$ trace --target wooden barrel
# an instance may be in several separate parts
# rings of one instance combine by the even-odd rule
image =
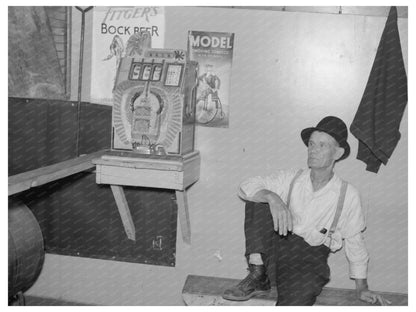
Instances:
[[[8,291],[9,299],[20,291],[24,292],[32,286],[36,280],[42,268],[45,253],[42,233],[39,225],[35,217],[28,207],[22,203],[9,201],[8,218]]]

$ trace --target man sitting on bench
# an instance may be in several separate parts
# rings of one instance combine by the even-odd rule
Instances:
[[[225,291],[222,298],[230,300],[247,300],[257,294],[270,290],[272,283],[276,282],[278,297],[276,305],[313,305],[325,284],[329,281],[330,273],[328,262],[329,251],[335,252],[340,249],[344,239],[346,253],[349,264],[349,276],[355,280],[357,296],[363,301],[385,305],[391,303],[381,296],[369,290],[367,283],[367,273],[368,253],[363,240],[362,232],[365,228],[365,222],[361,207],[359,193],[352,185],[345,182],[334,173],[333,169],[336,162],[347,158],[350,152],[350,147],[347,141],[348,131],[344,122],[337,117],[329,116],[321,120],[316,127],[306,128],[301,133],[301,137],[308,149],[308,170],[282,170],[271,176],[250,178],[240,185],[239,196],[246,201],[245,220],[246,254],[249,264],[249,275],[237,285]]]

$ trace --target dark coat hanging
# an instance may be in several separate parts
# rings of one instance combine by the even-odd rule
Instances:
[[[381,39],[365,90],[358,109],[350,128],[351,133],[359,140],[359,145],[357,159],[361,160],[367,165],[366,170],[377,173],[382,163],[386,165],[394,150],[401,136],[399,129],[400,124],[407,102],[407,79],[403,59],[397,22],[397,11],[396,7],[391,7],[389,14]]]

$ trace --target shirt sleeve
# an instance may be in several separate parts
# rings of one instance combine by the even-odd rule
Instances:
[[[345,251],[349,264],[349,274],[350,278],[359,279],[363,279],[367,278],[367,274],[369,255],[361,232],[353,236],[345,239]]]
[[[284,200],[286,200],[286,195],[288,191],[291,180],[293,179],[296,173],[296,170],[278,170],[277,172],[271,175],[263,177],[259,176],[253,177],[246,180],[241,183],[238,190],[238,195],[243,198],[249,198],[254,196],[257,192],[265,189],[273,192],[277,194]]]
[[[343,211],[340,220],[340,228],[342,237],[346,239],[347,238],[352,237],[361,232],[365,229],[365,218],[362,209],[359,192],[355,187],[349,184],[347,190],[346,196],[345,198]]]

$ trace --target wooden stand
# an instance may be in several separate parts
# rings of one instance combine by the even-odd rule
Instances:
[[[164,156],[142,155],[130,152],[122,152],[110,151],[100,158],[92,160],[96,167],[96,183],[101,184],[110,184],[125,230],[127,237],[132,240],[135,240],[135,228],[124,193],[123,186],[132,186],[171,189],[175,190],[178,208],[178,212],[182,233],[183,241],[189,245],[191,242],[191,232],[188,207],[186,193],[186,189],[199,179],[200,165],[200,157],[199,150],[182,156]]]

